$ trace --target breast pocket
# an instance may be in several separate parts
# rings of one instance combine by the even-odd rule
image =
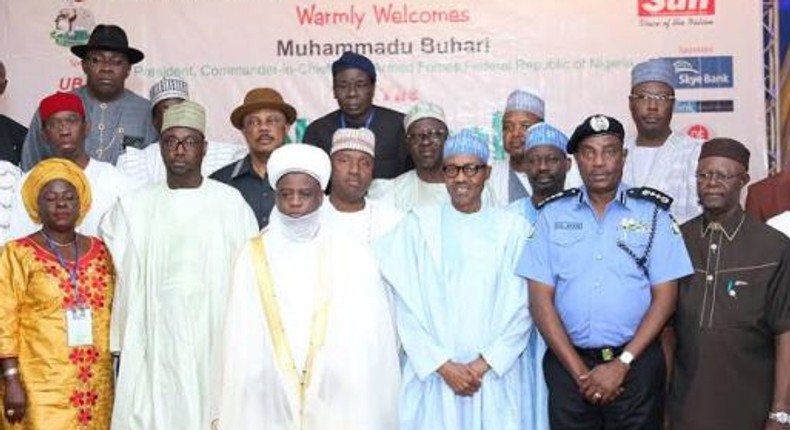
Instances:
[[[767,286],[776,267],[772,265],[767,267],[755,268],[750,270],[726,271],[719,272],[716,287],[717,300],[715,314],[715,324],[721,327],[737,327],[761,325],[767,313]]]
[[[583,241],[585,235],[583,229],[577,230],[553,230],[551,240],[552,245],[551,258],[551,263],[554,273],[562,279],[567,279],[573,277],[581,271],[585,265],[585,255]]]

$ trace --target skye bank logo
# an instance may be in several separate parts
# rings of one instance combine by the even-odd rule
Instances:
[[[72,0],[59,10],[54,20],[54,29],[50,34],[57,45],[67,47],[86,44],[92,31],[95,26],[95,19],[93,13],[88,9],[82,6],[83,0]]]
[[[733,63],[733,56],[706,56],[704,57],[672,57],[668,58],[674,66],[676,82],[675,89],[722,88],[732,88],[734,84]]]
[[[715,0],[638,0],[638,15],[642,17],[690,16],[711,15],[715,15]]]

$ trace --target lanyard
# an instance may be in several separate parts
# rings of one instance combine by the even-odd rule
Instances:
[[[364,128],[370,129],[370,127],[375,116],[376,111],[375,107],[373,107],[365,122]],[[345,116],[343,112],[341,112],[340,115],[340,128],[347,128],[347,126]]]
[[[78,278],[77,274],[78,269],[79,255],[78,241],[76,235],[74,241],[74,268],[70,270],[63,255],[59,250],[57,245],[54,240],[50,238],[48,234],[42,230],[43,235],[47,242],[49,247],[54,253],[59,263],[68,274],[71,282],[74,288],[75,302],[77,307],[82,307],[82,300],[79,291]]]

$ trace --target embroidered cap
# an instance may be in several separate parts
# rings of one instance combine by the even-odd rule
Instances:
[[[375,158],[375,136],[373,132],[366,128],[342,128],[335,131],[332,138],[332,143],[330,153],[331,155],[338,151],[345,150],[354,150],[363,152]]]
[[[149,99],[152,107],[162,100],[173,99],[189,100],[188,84],[185,80],[179,77],[164,77],[149,88]]]

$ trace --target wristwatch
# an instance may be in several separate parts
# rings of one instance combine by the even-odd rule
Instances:
[[[619,357],[618,358],[619,361],[629,366],[630,366],[633,361],[635,358],[633,354],[628,351],[623,351]]]
[[[769,412],[768,419],[783,425],[790,424],[790,413],[783,411],[779,411],[775,412]]]

